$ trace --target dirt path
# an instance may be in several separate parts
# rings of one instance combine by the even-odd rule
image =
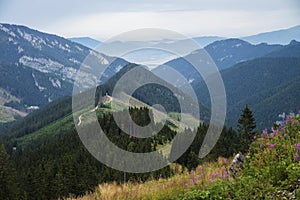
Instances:
[[[95,111],[100,107],[96,106],[95,108],[85,113],[81,114],[78,118],[78,122],[77,126],[80,126],[82,122],[82,119],[83,115],[88,114],[86,113],[90,113]],[[113,98],[110,96],[108,95],[104,96],[108,99],[105,100],[105,103],[109,103],[112,102]]]
[[[100,107],[96,106],[95,108],[85,113],[81,114],[78,118],[78,124],[76,125],[80,126],[82,122],[82,119],[83,115],[88,114],[86,113],[90,113],[95,111]]]

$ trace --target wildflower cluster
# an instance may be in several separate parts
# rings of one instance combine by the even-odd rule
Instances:
[[[222,160],[224,166],[220,166],[220,171],[215,168],[211,170],[208,165],[205,169],[201,166],[195,171],[191,171],[191,181],[185,184],[189,190],[184,197],[192,197],[187,199],[217,199],[221,197],[229,199],[259,199],[262,197],[269,199],[283,199],[283,197],[287,197],[286,194],[291,193],[288,199],[300,199],[300,196],[295,193],[300,192],[298,180],[300,177],[300,160],[299,156],[300,150],[300,111],[298,115],[293,114],[285,116],[286,118],[277,127],[270,130],[264,129],[261,134],[255,135],[245,159],[244,168],[242,175],[235,179],[231,179],[228,175],[226,168],[227,159]],[[283,194],[278,194],[279,190]]]
[[[207,186],[208,184],[213,183],[218,179],[220,179],[225,180],[229,178],[229,176],[227,168],[227,159],[225,158],[219,158],[222,167],[219,168],[215,171],[211,171],[211,168],[204,169],[202,165],[201,165],[195,170],[191,170],[190,173],[190,179],[188,183],[185,183],[185,186],[188,187],[194,187],[199,188],[197,187]]]
[[[277,128],[272,128],[269,132],[267,129],[263,130],[261,134],[255,136],[254,141],[251,145],[249,150],[250,160],[248,163],[248,167],[254,169],[247,175],[259,175],[262,179],[266,180],[270,179],[273,184],[277,184],[282,183],[287,180],[291,168],[298,170],[300,169],[300,162],[299,158],[300,148],[300,112],[296,115],[294,114],[286,115],[285,121],[284,119]]]

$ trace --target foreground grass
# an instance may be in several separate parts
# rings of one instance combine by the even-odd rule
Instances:
[[[196,169],[191,171],[190,172],[183,168],[179,165],[173,163],[172,167],[175,172],[174,176],[170,178],[163,178],[163,174],[160,179],[156,180],[150,180],[144,183],[129,182],[119,185],[117,183],[103,184],[99,185],[96,190],[93,194],[88,194],[84,197],[70,198],[69,199],[93,200],[98,199],[108,200],[119,199],[130,199],[128,200],[139,199],[147,200],[154,199],[173,199],[178,196],[182,195],[190,191],[195,187],[206,187],[211,183],[212,179],[216,179],[220,177],[211,178],[214,173],[219,175],[224,174],[224,169],[228,167],[227,159],[223,158],[219,158],[217,162],[206,163],[200,166]]]

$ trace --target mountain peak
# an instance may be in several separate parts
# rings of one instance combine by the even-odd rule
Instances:
[[[290,40],[292,41],[288,44],[291,45],[299,45],[300,43],[299,41],[295,40]]]
[[[95,49],[99,44],[100,46],[101,42],[90,37],[75,37],[71,38],[68,38],[70,41],[78,43],[92,49]]]
[[[68,40],[62,37],[37,31],[24,26],[6,24],[0,23],[0,75],[0,91],[2,89],[19,100],[18,107],[14,106],[14,108],[19,109],[19,107],[26,109],[31,106],[42,106],[63,96],[71,95],[73,90],[73,84],[77,77],[85,77],[85,87],[94,87],[107,80],[127,64],[129,63],[122,59],[110,57]],[[94,66],[103,66],[106,70],[101,77],[95,74],[93,70]],[[91,59],[88,64],[83,62],[88,55]],[[9,105],[15,105],[16,103],[8,101]]]
[[[232,38],[228,39],[216,41],[212,43],[205,47],[206,48],[213,48],[213,49],[217,48],[221,46],[223,46],[227,48],[229,47],[236,48],[243,46],[247,46],[251,45],[250,43],[240,39],[236,38]]]

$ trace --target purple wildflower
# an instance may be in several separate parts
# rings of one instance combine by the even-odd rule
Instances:
[[[204,170],[203,169],[202,165],[200,165],[199,168],[200,171]]]
[[[295,161],[299,161],[299,156],[298,152],[296,152]]]
[[[189,184],[186,183],[185,186],[188,187],[189,187]]]
[[[193,170],[191,170],[190,174],[194,174],[195,171]]]
[[[253,139],[256,140],[258,138],[255,136],[253,136]]]
[[[264,148],[263,147],[262,143],[261,145],[260,143],[260,149]]]
[[[227,159],[225,157],[223,160],[223,163],[227,163]]]
[[[194,185],[194,183],[195,185],[194,180],[191,179],[190,182],[191,180],[191,185]]]
[[[270,147],[270,148],[274,148],[275,144],[272,144],[271,142]]]
[[[295,145],[296,149],[296,151],[299,151],[300,149],[300,143],[296,143]]]
[[[213,183],[214,181],[214,179],[211,179],[210,182]]]
[[[212,175],[211,175],[213,179],[218,175],[216,173],[212,173]]]
[[[277,134],[279,131],[280,130],[274,129],[271,131],[275,134]]]
[[[267,129],[265,128],[262,132],[263,135],[266,135],[267,133]]]

